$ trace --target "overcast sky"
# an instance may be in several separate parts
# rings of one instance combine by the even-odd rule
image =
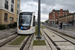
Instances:
[[[49,17],[49,11],[50,13],[53,9],[58,10],[62,9],[67,10],[68,8],[69,12],[75,12],[75,0],[41,0],[41,21],[44,21],[48,19]],[[26,12],[24,11],[29,12],[35,12],[36,18],[37,20],[38,10],[38,0],[21,0],[21,8],[22,12]]]

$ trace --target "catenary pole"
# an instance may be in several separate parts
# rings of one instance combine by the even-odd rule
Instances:
[[[38,0],[38,36],[36,37],[40,38],[40,0]]]

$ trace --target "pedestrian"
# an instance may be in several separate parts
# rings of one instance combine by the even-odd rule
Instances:
[[[60,29],[62,29],[62,21],[60,24]]]
[[[56,23],[56,29],[58,25]]]
[[[60,21],[58,24],[59,27],[58,27],[60,30]]]

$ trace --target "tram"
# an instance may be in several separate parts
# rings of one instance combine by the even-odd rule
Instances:
[[[35,33],[35,16],[34,12],[21,12],[19,15],[17,23],[17,33],[20,34],[31,34]]]

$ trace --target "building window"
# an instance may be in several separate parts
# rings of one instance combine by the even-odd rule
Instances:
[[[13,17],[10,17],[10,20],[13,21]]]
[[[17,9],[17,14],[19,14],[19,11]]]
[[[64,13],[63,11],[63,15],[64,17]]]
[[[18,9],[19,8],[19,4],[17,4]]]
[[[19,2],[20,0],[17,1]]]
[[[5,0],[5,8],[8,9],[8,2],[9,1]]]
[[[59,15],[60,17],[60,13],[59,11]]]
[[[8,18],[8,14],[6,12],[4,15],[4,21],[6,21],[7,23]]]
[[[13,5],[11,5],[11,10],[13,13]]]
[[[60,17],[60,14],[59,15]]]
[[[11,0],[12,3],[14,3],[14,0]]]

